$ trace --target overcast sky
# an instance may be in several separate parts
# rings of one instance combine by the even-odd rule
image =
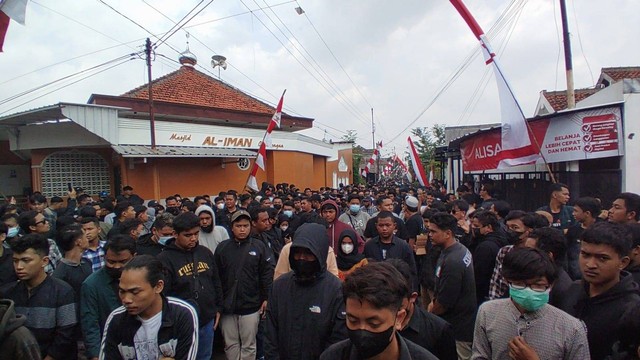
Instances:
[[[214,54],[226,55],[230,67],[220,73],[224,81],[272,104],[286,88],[285,112],[315,118],[314,130],[304,132],[316,138],[339,139],[347,129],[357,130],[359,144],[371,147],[371,106],[375,109],[376,139],[385,142],[385,154],[404,151],[409,128],[439,124],[452,126],[500,122],[495,81],[484,65],[475,38],[448,0],[293,0],[216,0],[188,23],[186,30],[191,34],[190,49],[199,58],[200,71],[217,76],[218,70],[211,69],[210,58]],[[60,102],[85,103],[92,93],[118,95],[147,82],[144,60],[136,59],[46,95],[78,77],[9,102],[3,100],[22,92],[139,50],[149,33],[109,8],[106,3],[154,34],[162,34],[173,26],[172,22],[151,8],[149,4],[174,21],[182,19],[200,0],[137,0],[31,0],[28,5],[25,26],[11,22],[0,59],[0,111],[3,115]],[[559,0],[466,0],[466,4],[486,33],[507,9],[521,8],[500,22],[502,31],[489,37],[526,115],[532,116],[541,90],[565,89],[559,4]],[[567,0],[572,45],[576,88],[593,86],[602,67],[639,65],[640,48],[637,44],[640,34],[637,15],[640,8],[638,0]],[[157,49],[153,70],[155,78],[176,70],[178,54],[171,47],[183,52],[186,46],[185,31],[179,30]],[[477,55],[434,104],[427,109],[437,93],[473,52]],[[295,10],[299,5],[306,13],[299,16]]]

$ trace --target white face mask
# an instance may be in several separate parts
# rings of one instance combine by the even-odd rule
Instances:
[[[354,245],[352,244],[346,243],[341,245],[342,251],[346,254],[350,254],[354,249]]]
[[[225,209],[224,208],[225,204],[223,203],[219,203],[216,205],[219,210]]]
[[[281,226],[280,225],[280,229],[283,231],[286,231],[288,228],[288,226],[283,226],[285,225]]]

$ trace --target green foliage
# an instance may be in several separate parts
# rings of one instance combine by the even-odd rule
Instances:
[[[446,145],[445,140],[445,126],[443,125],[435,124],[432,128],[424,127],[418,127],[411,130],[413,140],[426,174],[428,176],[430,170],[430,166],[434,164],[434,170],[435,174],[439,174],[439,167],[435,160],[435,152],[437,147]]]
[[[362,156],[364,149],[361,145],[354,145],[357,138],[357,130],[347,130],[347,133],[341,137],[341,141],[349,141],[354,143],[352,155],[352,166],[353,180],[354,184],[359,184],[364,182],[360,173],[359,168],[362,161]]]

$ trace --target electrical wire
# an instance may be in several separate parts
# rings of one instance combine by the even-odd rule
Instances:
[[[310,71],[300,60],[296,55],[291,52],[291,51],[273,32],[253,11],[252,15],[265,27],[283,47],[303,68],[319,84],[336,100],[338,99],[327,87],[324,83],[319,80],[317,76]],[[365,123],[367,123],[360,118],[359,118],[357,113],[355,113],[341,101],[338,100],[339,103],[357,119]],[[243,0],[239,1],[248,9],[250,9]]]
[[[132,19],[128,17],[116,9],[112,6],[107,3],[103,0],[96,0],[98,1],[112,10],[129,21],[142,29],[146,32],[151,33],[150,31],[140,24]]]
[[[106,68],[92,74],[90,74],[65,85],[40,95],[37,97],[29,100],[6,110],[0,113],[0,115],[6,114],[8,112],[27,104],[31,102],[39,99],[54,92],[55,92],[89,78],[104,72],[110,70],[131,60],[133,60],[136,58],[128,58],[118,63]]]
[[[582,54],[586,64],[593,84],[595,85],[595,79],[589,62],[584,51],[583,45],[582,43],[579,25],[579,22],[577,18],[577,13],[575,7],[575,0],[573,0],[572,3],[572,8],[575,22],[576,26],[576,30],[578,37],[578,42],[580,46],[581,52]]]
[[[208,3],[194,14],[187,20],[167,35],[165,36],[161,39],[155,44],[154,43],[154,48],[156,48],[165,42],[174,34],[178,31],[184,26],[197,16],[209,6],[215,0],[210,0]],[[201,2],[193,8],[193,10],[191,11],[177,23],[174,27],[176,26],[194,10],[205,0],[201,0]]]

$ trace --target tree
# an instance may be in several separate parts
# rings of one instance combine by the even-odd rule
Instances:
[[[422,127],[413,128],[411,131],[416,149],[427,174],[428,175],[431,164],[434,166],[434,173],[436,174],[440,172],[440,166],[435,163],[435,153],[437,147],[446,145],[445,138],[445,125],[434,124],[432,128]]]

